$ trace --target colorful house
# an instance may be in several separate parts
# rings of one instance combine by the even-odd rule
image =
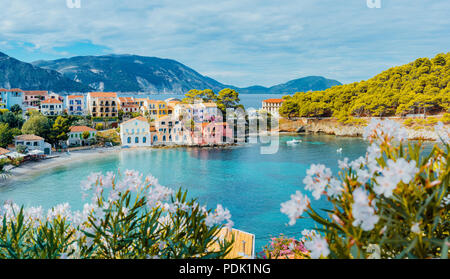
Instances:
[[[85,115],[87,111],[85,101],[85,96],[81,95],[68,95],[70,96],[66,96],[66,105],[67,113],[70,115]]]
[[[119,102],[119,107],[123,112],[128,113],[135,113],[140,111],[139,102],[137,101],[132,97],[120,97],[118,98]]]
[[[23,101],[23,106],[26,108],[39,108],[42,101],[43,101],[49,98],[48,91],[22,91],[24,92]]]
[[[86,126],[73,126],[71,127],[70,128],[69,137],[67,141],[67,145],[69,146],[78,145],[86,145],[91,143],[91,141],[95,140],[97,132],[98,131],[94,129]],[[89,134],[89,137],[86,139],[83,138],[83,134],[86,132],[90,133]]]
[[[29,152],[30,151],[35,150],[39,150],[43,152],[47,155],[51,155],[51,146],[49,143],[45,142],[44,138],[34,135],[20,135],[15,137],[14,143],[16,148],[20,145],[26,146]]]
[[[139,117],[133,118],[124,122],[120,123],[120,135],[122,146],[137,147],[151,146],[153,141],[152,134],[148,120],[144,117],[140,116]]]
[[[46,100],[41,102],[40,107],[40,112],[44,115],[49,116],[60,115],[62,114],[64,109],[63,106],[63,102],[57,99],[54,99],[50,98]]]
[[[23,100],[24,92],[20,89],[1,89],[0,87],[0,105],[2,108],[11,109],[12,106],[17,105],[18,105],[23,108]]]
[[[157,134],[157,139],[158,143],[164,144],[175,143],[182,143],[182,135],[183,129],[179,121],[173,118],[166,116],[167,117],[162,117],[156,120],[155,121],[155,127]]]
[[[117,94],[113,92],[90,92],[87,96],[87,106],[89,114],[93,117],[111,118],[118,117],[118,103]]]
[[[284,101],[283,99],[267,99],[262,101],[262,110],[264,110],[273,115],[278,115],[279,113],[279,109],[282,105]]]

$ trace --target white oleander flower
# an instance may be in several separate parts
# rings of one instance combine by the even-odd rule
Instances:
[[[309,250],[310,251],[310,255],[312,259],[319,259],[320,257],[324,257],[326,258],[330,253],[329,247],[327,241],[323,238],[318,235],[316,235],[310,240],[306,240],[304,244],[305,248]]]
[[[226,226],[230,228],[233,226],[233,222],[231,220],[231,215],[228,209],[224,209],[222,205],[218,204],[216,209],[215,211],[208,214],[205,220],[205,224],[210,227],[219,224],[223,223],[224,221],[228,221],[227,222]]]
[[[357,177],[357,181],[363,185],[367,183],[371,177],[370,172],[369,174],[368,170],[363,169],[359,169],[356,171]]]
[[[374,187],[373,188],[374,192],[378,195],[383,195],[387,198],[388,198],[392,197],[393,193],[397,186],[400,181],[398,177],[392,176],[380,176],[376,178],[376,183],[374,183]]]
[[[281,204],[281,212],[287,215],[290,219],[289,224],[291,226],[295,224],[297,219],[300,217],[307,208],[310,202],[307,196],[302,194],[300,191],[296,191],[296,193],[292,195],[291,196],[291,200],[288,201]]]
[[[320,197],[324,192],[326,187],[330,180],[332,176],[331,170],[323,165],[319,164],[312,164],[307,171],[307,176],[302,180],[305,185],[305,189],[311,191],[313,196],[317,201]]]
[[[349,158],[345,157],[343,161],[339,160],[338,161],[338,166],[339,168],[344,170],[349,168]]]
[[[397,122],[392,120],[384,120],[372,119],[368,125],[364,129],[363,135],[364,139],[374,140],[372,141],[379,143],[383,142],[385,136],[389,140],[402,141],[408,138],[408,133],[406,129]]]
[[[389,170],[389,175],[396,176],[398,176],[398,179],[402,181],[406,184],[408,184],[415,176],[419,170],[416,166],[416,161],[412,160],[409,162],[404,159],[404,158],[400,158],[396,161],[392,161],[394,160],[389,159],[387,163],[387,167]]]
[[[342,185],[342,182],[334,178],[331,178],[327,189],[327,193],[330,197],[334,198],[338,198],[341,196],[344,189]]]
[[[375,214],[375,210],[371,206],[366,192],[361,187],[356,189],[353,193],[353,197],[354,201],[352,208],[352,214],[354,218],[353,226],[359,226],[365,231],[369,231],[373,229],[375,225],[379,220],[379,217]]]
[[[418,225],[421,225],[417,222],[415,222],[411,227],[411,232],[412,232],[416,234],[420,234],[421,233],[420,226]]]
[[[151,208],[159,206],[163,203],[161,202],[167,201],[171,196],[174,193],[173,190],[158,184],[153,185],[148,191],[147,202],[149,207]]]
[[[56,206],[51,209],[48,210],[47,217],[48,220],[51,220],[59,218],[63,219],[66,218],[67,220],[71,220],[72,216],[71,209],[70,211],[70,206],[68,203],[64,203]]]

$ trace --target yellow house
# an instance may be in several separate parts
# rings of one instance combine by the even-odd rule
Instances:
[[[146,109],[148,112],[150,117],[154,119],[159,119],[157,118],[163,117],[168,115],[169,108],[167,103],[163,101],[159,100],[148,100],[147,104],[148,104]]]

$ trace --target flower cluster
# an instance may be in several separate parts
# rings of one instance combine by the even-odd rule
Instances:
[[[230,211],[219,205],[213,212],[195,201],[186,199],[187,193],[180,190],[176,192],[159,184],[157,179],[152,176],[143,177],[138,171],[126,170],[123,174],[107,173],[92,173],[81,185],[84,197],[91,197],[90,202],[86,203],[81,211],[72,211],[68,203],[58,205],[50,209],[45,216],[43,207],[22,208],[11,202],[5,203],[0,209],[0,224],[4,224],[0,231],[0,258],[16,257],[45,258],[154,258],[215,257],[222,258],[228,253],[231,242],[222,240],[218,249],[210,247],[225,222],[228,227],[233,227]],[[60,247],[51,254],[32,254],[38,251],[45,253],[46,249],[32,249],[35,245],[43,246]],[[24,242],[10,244],[9,239],[17,239],[17,228],[24,228]],[[58,239],[63,239],[65,243],[51,243],[46,237],[53,234],[58,234]],[[196,234],[186,234],[185,231],[196,231]],[[49,230],[53,233],[41,233]]]
[[[323,237],[317,232],[305,232],[303,239],[305,246],[310,252],[311,258],[329,257],[332,251],[341,257],[357,258],[362,257],[373,258],[373,247],[377,247],[376,257],[424,257],[447,256],[439,254],[447,244],[448,231],[445,227],[450,218],[448,213],[449,199],[448,189],[450,178],[449,156],[450,144],[449,139],[450,131],[440,123],[436,126],[436,131],[445,150],[435,144],[431,152],[425,152],[422,142],[404,143],[408,135],[407,131],[395,121],[374,119],[365,129],[363,137],[369,141],[366,155],[353,161],[346,158],[337,162],[340,169],[339,178],[333,177],[331,170],[323,165],[313,165],[308,169],[304,180],[305,190],[310,191],[317,201],[323,195],[329,200],[333,208],[326,211],[329,217],[324,217],[312,209],[308,197],[300,191],[291,196],[291,200],[281,204],[281,212],[289,216],[289,224],[293,225],[305,212],[317,222],[325,227]],[[391,243],[385,239],[392,239]]]

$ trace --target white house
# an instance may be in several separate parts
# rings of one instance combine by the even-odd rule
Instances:
[[[95,139],[97,132],[98,131],[94,129],[86,126],[74,126],[70,127],[69,137],[67,141],[67,145],[69,146],[74,145],[83,145],[91,143],[89,142]],[[83,138],[83,134],[84,132],[88,132],[90,136],[86,139]]]
[[[49,116],[57,115],[61,115],[63,112],[63,102],[57,99],[51,99],[51,98],[41,102],[40,106],[40,110],[43,115],[51,115]]]
[[[70,115],[86,115],[87,111],[85,101],[85,97],[82,95],[68,95],[70,96],[66,96],[66,103],[67,113]]]
[[[153,141],[152,134],[150,130],[150,125],[145,117],[139,116],[140,117],[133,118],[124,122],[120,124],[120,135],[122,146],[138,147],[147,146],[151,146]]]
[[[17,146],[22,145],[27,147],[29,152],[30,151],[35,150],[39,150],[44,152],[44,154],[49,155],[51,154],[51,146],[49,143],[45,142],[44,138],[34,135],[20,135],[15,137],[15,146],[17,149]]]

